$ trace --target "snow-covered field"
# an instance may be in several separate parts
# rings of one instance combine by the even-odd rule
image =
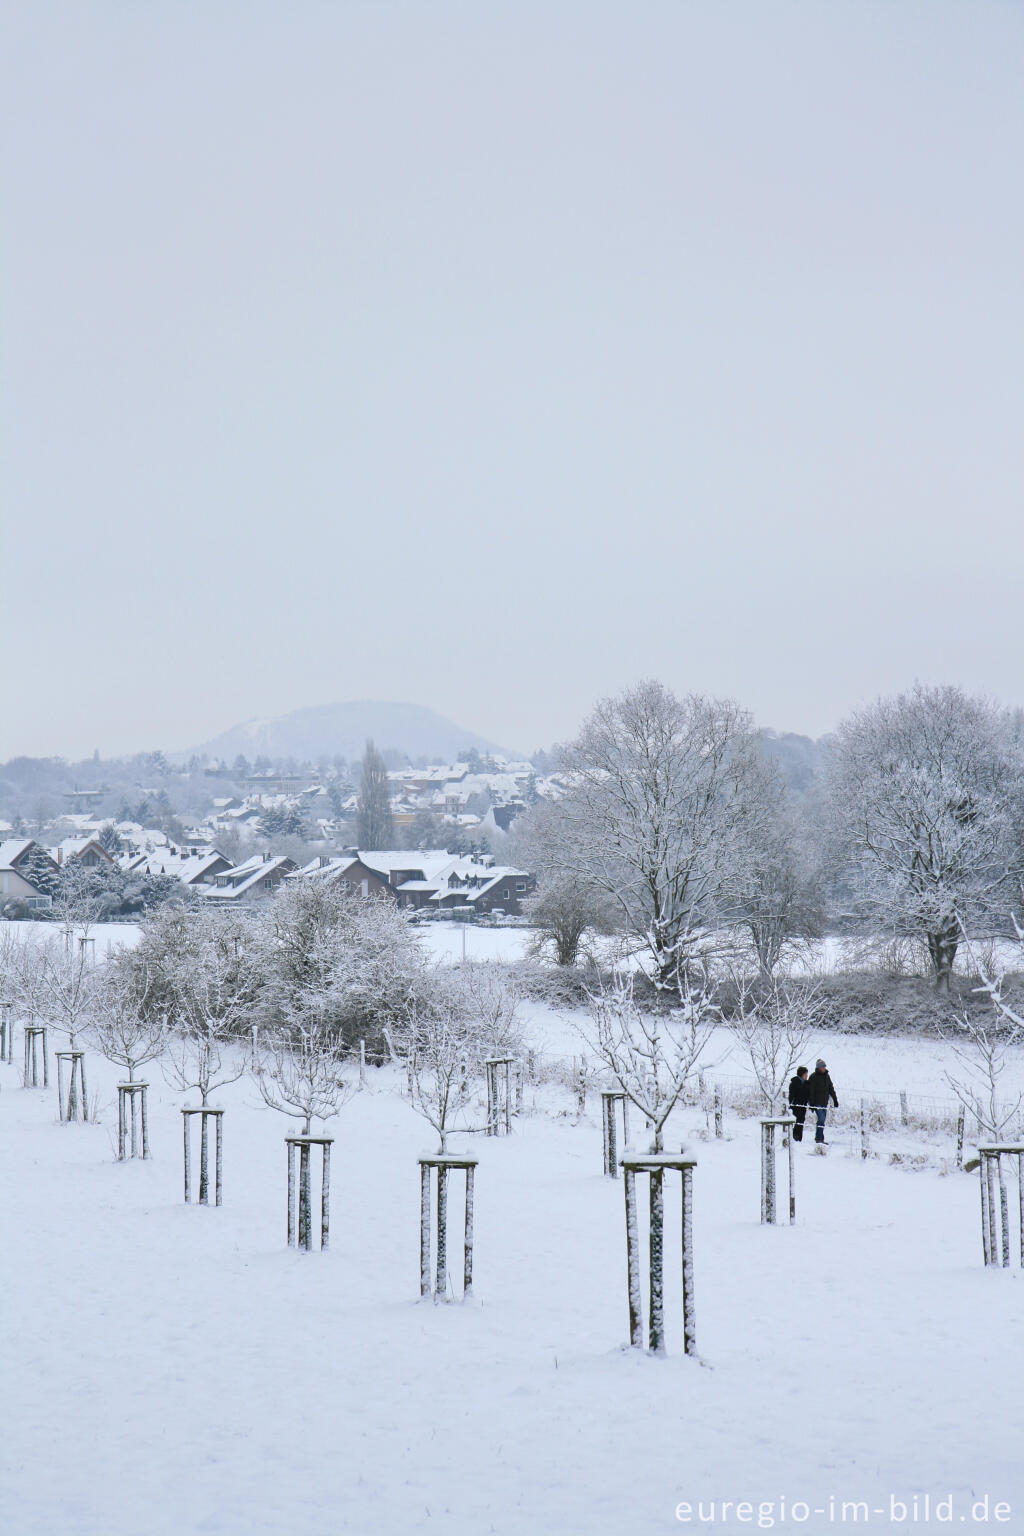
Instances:
[[[1019,1453],[1019,1383],[1024,1351],[1021,1275],[982,1270],[974,1177],[905,1172],[833,1151],[824,1160],[800,1149],[797,1228],[760,1228],[755,1123],[729,1120],[730,1140],[700,1144],[695,1193],[699,1364],[681,1357],[674,1229],[668,1232],[670,1359],[658,1361],[627,1351],[621,1184],[600,1177],[600,1135],[592,1116],[575,1124],[565,1094],[545,1089],[507,1141],[478,1139],[476,1301],[462,1307],[418,1302],[418,1155],[431,1141],[388,1071],[376,1072],[336,1120],[332,1252],[302,1256],[285,1248],[283,1119],[260,1107],[245,1082],[226,1091],[226,1204],[220,1211],[182,1205],[179,1100],[152,1069],[152,1162],[114,1163],[113,1070],[89,1058],[103,1121],[91,1127],[56,1124],[55,1093],[20,1089],[15,1070],[0,1067],[0,1140],[6,1185],[2,1209],[4,1431],[0,1530],[23,1536],[188,1536],[194,1533],[352,1532],[362,1536],[434,1531],[456,1536],[654,1536],[684,1527],[673,1512],[682,1501],[754,1500],[774,1503],[775,1530],[826,1532],[840,1519],[778,1520],[778,1501],[867,1500],[874,1528],[920,1532],[920,1524],[888,1519],[889,1499],[953,1495],[955,1524],[978,1498],[1011,1503],[1011,1530],[1024,1530],[1024,1480]],[[669,1144],[689,1138],[702,1120],[694,1110],[681,1112]],[[712,1528],[732,1532],[751,1528],[731,1517]]]

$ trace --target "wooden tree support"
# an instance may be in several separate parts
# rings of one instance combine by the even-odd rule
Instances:
[[[198,1204],[209,1205],[209,1132],[208,1121],[213,1118],[215,1126],[215,1154],[214,1205],[222,1206],[223,1142],[223,1109],[205,1106],[183,1108],[184,1177],[184,1203],[192,1203],[191,1117],[197,1115],[201,1116],[200,1131],[200,1167]]]
[[[57,1065],[59,1105],[59,1116],[62,1121],[69,1122],[80,1119],[84,1122],[88,1117],[84,1063],[85,1051],[73,1048],[55,1053]]]
[[[487,1097],[487,1136],[511,1135],[513,1110],[511,1072],[514,1061],[512,1057],[489,1058],[485,1062]]]
[[[618,1178],[617,1123],[617,1106],[621,1106],[622,1134],[622,1146],[624,1152],[628,1142],[628,1103],[624,1092],[613,1090],[602,1090],[603,1173],[610,1178]]]
[[[1003,1157],[1015,1158],[1018,1183],[1018,1228],[1020,1265],[1024,1269],[1024,1143],[990,1143],[978,1145],[983,1253],[986,1266],[1009,1268],[1011,1244],[1009,1206]]]
[[[24,1086],[32,1088],[49,1087],[47,1038],[47,1027],[42,1025],[26,1025],[24,1031]],[[42,1079],[40,1082],[40,1051],[41,1050]]]
[[[447,1251],[448,1227],[447,1183],[451,1169],[463,1169],[465,1173],[465,1213],[463,1269],[463,1301],[472,1298],[474,1241],[474,1177],[478,1160],[465,1154],[440,1153],[419,1158],[421,1189],[420,1247],[420,1297],[433,1295],[435,1302],[448,1300]],[[436,1170],[437,1208],[436,1246],[433,1240],[431,1186],[431,1170]],[[435,1250],[433,1267],[431,1263],[432,1246]]]
[[[866,1160],[870,1154],[870,1123],[866,1100],[862,1098],[860,1102],[860,1148],[862,1160]]]
[[[13,1039],[14,1027],[12,1002],[0,1002],[0,1061],[9,1065],[13,1063]]]
[[[664,1176],[666,1171],[679,1170],[682,1176],[682,1217],[681,1240],[683,1334],[685,1354],[696,1356],[693,1251],[692,1183],[696,1158],[682,1154],[625,1155],[621,1160],[624,1177],[630,1340],[631,1348],[643,1349],[643,1308],[641,1294],[641,1266],[636,1181],[637,1174],[648,1174],[650,1219],[649,1244],[649,1304],[648,1350],[652,1355],[666,1354],[663,1299],[664,1199]]]
[[[796,1122],[792,1115],[774,1117],[770,1116],[761,1118],[761,1223],[774,1225],[777,1221],[776,1127],[782,1128],[782,1144],[787,1156],[789,1207],[789,1224],[795,1223],[796,1215],[794,1155],[792,1135],[792,1129]]]
[[[713,1106],[714,1132],[716,1139],[721,1139],[723,1135],[723,1105],[721,1087],[716,1084],[714,1088]]]
[[[329,1246],[330,1177],[330,1156],[334,1138],[303,1135],[286,1138],[288,1173],[288,1206],[287,1237],[288,1247],[297,1246],[307,1252],[312,1250],[312,1215],[310,1153],[313,1146],[320,1146],[322,1155],[320,1249],[325,1252]],[[298,1155],[298,1182],[296,1185],[296,1151]]]
[[[148,1082],[130,1081],[117,1084],[118,1098],[118,1160],[140,1157],[145,1160],[150,1157],[148,1131]],[[140,1150],[140,1130],[141,1134],[141,1155]]]

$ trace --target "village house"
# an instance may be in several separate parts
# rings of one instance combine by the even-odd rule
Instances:
[[[59,866],[73,860],[84,867],[92,869],[115,867],[116,860],[95,837],[67,838],[49,850],[52,857]]]
[[[217,903],[245,905],[250,902],[265,899],[275,893],[283,880],[297,868],[295,861],[285,856],[274,856],[263,852],[237,866],[224,870],[215,876],[212,884],[202,884],[197,887],[206,900]]]
[[[59,867],[45,849],[32,840],[9,840],[0,844],[0,903],[19,901],[30,910],[44,910],[52,906],[52,896],[45,888],[48,876],[57,877]]]

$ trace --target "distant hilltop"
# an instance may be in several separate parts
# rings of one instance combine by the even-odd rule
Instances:
[[[261,755],[275,760],[293,757],[300,760],[339,755],[351,761],[361,757],[369,737],[380,750],[403,752],[413,759],[422,756],[435,761],[453,761],[471,747],[483,754],[506,753],[502,747],[423,706],[407,703],[359,701],[302,708],[272,719],[255,719],[239,724],[177,757],[203,754],[230,763],[240,754],[251,760]]]

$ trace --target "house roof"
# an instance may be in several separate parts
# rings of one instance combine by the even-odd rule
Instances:
[[[446,850],[375,850],[365,851],[360,849],[357,856],[367,868],[389,880],[393,871],[420,870],[424,878],[433,878],[436,873],[451,861],[452,855]]]
[[[168,849],[146,854],[131,856],[126,864],[122,859],[122,867],[129,871],[155,875],[166,875],[179,879],[185,886],[200,882],[221,862],[230,866],[230,861],[215,848],[197,854],[174,852]]]
[[[238,899],[257,888],[263,879],[274,873],[281,872],[286,875],[295,868],[294,861],[285,855],[268,858],[258,855],[253,859],[217,876],[218,883],[203,891],[206,901],[228,901]]]
[[[5,869],[14,868],[18,859],[22,857],[33,845],[33,839],[13,839],[0,843],[0,868]]]

